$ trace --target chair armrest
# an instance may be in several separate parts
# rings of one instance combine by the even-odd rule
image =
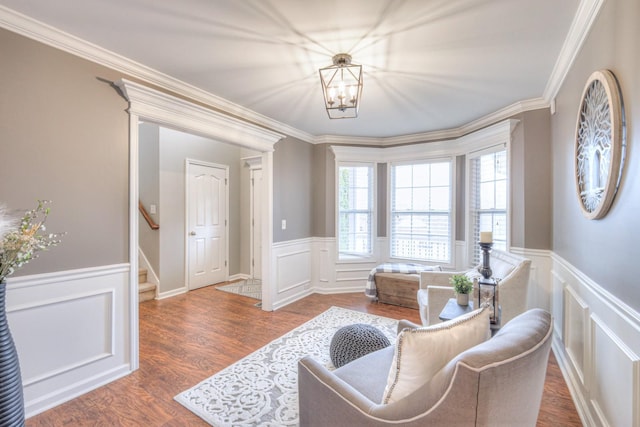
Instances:
[[[423,326],[419,325],[405,319],[403,319],[398,321],[397,331],[398,335],[403,329],[408,328],[413,329],[418,328]]]
[[[453,275],[458,274],[464,274],[464,272],[454,272],[432,271],[424,271],[420,273],[420,280],[419,285],[421,289],[427,289],[427,287],[432,285],[441,286],[450,286],[449,280]]]
[[[371,411],[380,405],[370,400],[344,381],[329,371],[325,367],[310,356],[305,356],[298,363],[298,382],[300,426],[351,425],[361,425]]]
[[[429,325],[440,323],[439,315],[448,302],[450,298],[454,297],[455,294],[452,285],[447,286],[428,286],[427,289],[428,298],[427,315]]]

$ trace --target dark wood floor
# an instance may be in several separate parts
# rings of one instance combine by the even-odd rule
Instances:
[[[315,294],[287,306],[275,312],[265,312],[254,306],[256,300],[219,291],[211,286],[165,300],[140,303],[140,369],[132,374],[27,420],[27,426],[197,426],[207,425],[202,420],[173,400],[174,396],[331,307],[338,306],[398,319],[404,318],[419,323],[419,315],[417,310],[370,302],[363,294],[320,295]],[[582,426],[580,420],[555,358],[551,353],[538,426]]]

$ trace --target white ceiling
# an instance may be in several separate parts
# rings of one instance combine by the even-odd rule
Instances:
[[[518,102],[542,99],[581,0],[261,0],[82,0],[0,0],[1,5],[248,109],[313,136],[330,135],[373,137],[391,137],[458,128]],[[364,66],[364,88],[359,118],[330,121],[324,109],[317,69],[331,64],[332,55],[341,52],[351,53],[354,62]]]

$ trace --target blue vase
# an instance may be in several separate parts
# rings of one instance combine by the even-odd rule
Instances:
[[[25,425],[23,390],[19,362],[17,352],[11,334],[7,320],[5,303],[6,289],[6,284],[3,280],[0,284],[0,426],[12,427]]]

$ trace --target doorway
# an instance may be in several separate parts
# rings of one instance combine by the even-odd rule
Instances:
[[[262,265],[263,287],[262,310],[271,311],[273,307],[271,283],[271,246],[273,242],[273,155],[275,143],[282,139],[284,135],[236,118],[156,90],[126,79],[120,79],[115,84],[129,103],[129,147],[130,151],[129,174],[129,272],[128,276],[129,290],[128,306],[129,320],[129,356],[131,371],[139,368],[138,317],[138,241],[139,228],[138,217],[139,191],[139,158],[138,154],[139,126],[140,120],[147,120],[166,126],[244,147],[260,152],[263,172],[263,201],[261,215],[263,249],[262,250]]]
[[[262,169],[256,168],[251,170],[251,231],[251,275],[253,280],[262,280],[262,222],[261,218],[262,198]]]

